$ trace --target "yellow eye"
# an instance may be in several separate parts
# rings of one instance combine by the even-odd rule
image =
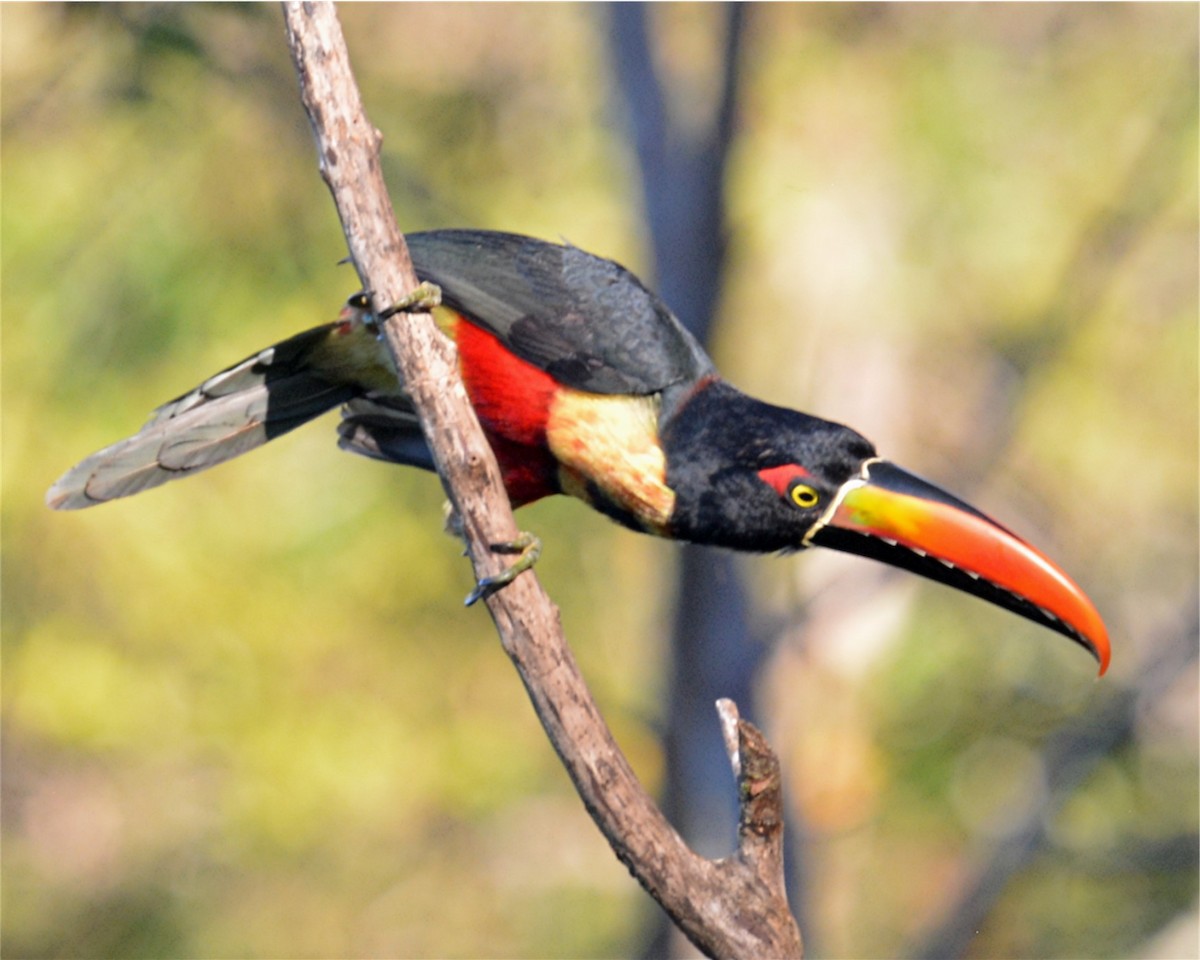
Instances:
[[[810,485],[803,483],[797,483],[790,488],[790,496],[793,503],[800,508],[807,509],[816,506],[820,498],[819,493]]]

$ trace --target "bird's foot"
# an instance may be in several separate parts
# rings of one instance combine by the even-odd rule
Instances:
[[[542,546],[539,537],[527,532],[521,532],[516,539],[503,543],[491,544],[490,549],[495,553],[518,556],[516,561],[501,573],[481,579],[465,600],[465,605],[470,606],[480,600],[490,596],[510,583],[521,573],[532,568],[540,557]]]
[[[442,291],[438,285],[426,281],[421,283],[405,296],[395,303],[379,312],[377,316],[381,322],[398,313],[426,312],[442,304]]]

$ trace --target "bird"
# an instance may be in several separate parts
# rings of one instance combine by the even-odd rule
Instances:
[[[625,267],[572,246],[494,230],[444,229],[407,234],[406,241],[424,303],[457,347],[459,371],[515,508],[558,493],[575,497],[627,528],[668,539],[755,553],[792,553],[816,547],[865,556],[973,595],[1067,637],[1093,655],[1103,676],[1111,659],[1107,628],[1087,594],[1045,554],[973,506],[879,455],[872,443],[850,427],[753,398],[723,379],[709,356],[664,302]],[[139,432],[89,456],[54,482],[45,499],[54,510],[74,510],[129,496],[230,460],[340,406],[339,447],[379,461],[435,469],[415,411],[379,331],[382,318],[413,303],[376,311],[366,293],[351,296],[336,319],[259,351],[157,409]],[[507,551],[523,553],[508,574],[479,585],[468,601],[500,588],[537,559],[537,539],[529,537]]]

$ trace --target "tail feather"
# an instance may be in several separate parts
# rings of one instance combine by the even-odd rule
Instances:
[[[329,324],[300,334],[264,350],[214,376],[195,389],[158,408],[138,434],[96,452],[68,471],[48,491],[45,502],[54,509],[78,509],[141,492],[173,479],[193,474],[241,455],[364,392],[358,383],[321,376],[319,366],[312,366],[336,325]]]
[[[404,397],[371,397],[355,398],[342,409],[342,422],[338,425],[339,447],[344,450],[374,459],[432,470],[434,462],[415,412]]]

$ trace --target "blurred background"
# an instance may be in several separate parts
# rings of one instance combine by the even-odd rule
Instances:
[[[519,518],[547,544],[539,569],[599,703],[636,769],[701,851],[719,857],[733,847],[732,791],[711,700],[732,694],[767,731],[785,766],[794,904],[812,957],[1197,957],[1197,8],[1193,5],[375,5],[340,8],[370,118],[384,133],[385,167],[402,230],[474,225],[564,239],[622,262],[659,287],[734,383],[761,397],[855,425],[890,457],[956,491],[1043,547],[1089,591],[1111,626],[1115,661],[1101,682],[1085,653],[1055,635],[946,589],[848,557],[734,558],[634,536],[567,500],[530,506]],[[601,957],[677,952],[654,905],[610,853],[573,793],[482,610],[461,608],[471,571],[443,530],[437,478],[339,454],[332,416],[202,477],[80,514],[52,514],[43,491],[82,456],[137,429],[151,409],[264,345],[331,318],[357,284],[315,158],[275,5],[3,5],[2,30],[3,505],[3,942],[8,957]]]

